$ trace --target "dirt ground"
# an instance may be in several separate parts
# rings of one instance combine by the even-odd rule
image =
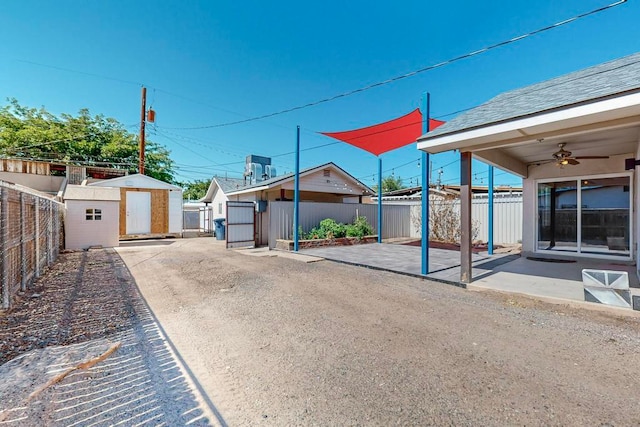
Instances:
[[[160,322],[229,425],[640,425],[640,375],[640,319],[543,303],[522,297],[474,292],[410,277],[323,261],[308,263],[274,256],[258,257],[225,250],[222,242],[205,238],[132,245],[118,249]]]
[[[10,310],[0,312],[0,425],[23,426],[95,425],[212,425],[207,417],[213,419],[183,368],[173,353],[120,257],[112,250],[93,250],[61,254],[56,263],[25,293],[17,295]]]

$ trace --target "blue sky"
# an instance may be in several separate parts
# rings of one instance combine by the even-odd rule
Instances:
[[[451,0],[447,2],[404,1],[392,2],[362,1],[168,1],[140,2],[122,1],[25,1],[4,3],[0,19],[0,96],[17,98],[23,105],[46,108],[55,113],[75,113],[82,108],[117,119],[136,133],[140,114],[140,85],[148,87],[148,102],[157,112],[156,124],[148,127],[148,138],[167,146],[178,166],[178,180],[207,179],[214,175],[241,177],[246,154],[271,156],[280,173],[294,170],[294,158],[292,154],[276,156],[294,151],[296,124],[302,127],[301,167],[333,161],[371,186],[378,166],[374,156],[343,143],[316,149],[308,149],[334,141],[316,132],[349,130],[398,117],[419,106],[422,93],[430,91],[432,116],[448,120],[450,113],[481,104],[497,94],[640,51],[640,3],[635,0],[544,33],[438,69],[342,99],[271,118],[237,125],[197,130],[179,129],[231,122],[305,104],[425,67],[499,42],[606,5],[614,0],[523,0],[478,2]],[[419,153],[414,144],[383,155],[384,175],[401,176],[406,185],[417,184]],[[459,173],[458,155],[452,152],[432,156],[434,181],[443,166],[443,182],[458,183]],[[487,166],[474,163],[475,183],[487,183]],[[521,185],[518,178],[496,171],[496,184]]]

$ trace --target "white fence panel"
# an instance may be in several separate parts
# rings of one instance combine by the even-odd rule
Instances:
[[[357,216],[364,216],[377,234],[378,227],[377,214],[377,204],[351,204],[308,202],[300,202],[299,224],[305,232],[319,225],[323,219],[330,218],[342,223],[352,223]],[[269,203],[269,247],[274,249],[277,239],[293,240],[293,202],[273,201]],[[383,216],[384,220],[382,238],[401,237],[409,237],[410,229],[410,206],[383,206]]]
[[[523,210],[523,198],[521,194],[494,195],[494,244],[511,244],[520,243],[522,238]],[[477,234],[474,240],[480,240],[484,242],[488,241],[488,195],[482,194],[480,195],[474,195],[472,201],[472,219],[473,227]],[[420,223],[419,218],[421,218],[421,206],[420,202],[413,202],[411,205],[411,216],[412,220],[410,237],[421,237]],[[458,216],[460,212],[460,201],[432,200],[432,203],[454,203],[453,210]]]

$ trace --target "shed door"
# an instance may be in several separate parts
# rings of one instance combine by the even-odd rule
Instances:
[[[254,224],[255,206],[253,202],[227,201],[226,236],[227,248],[251,247],[255,247],[255,231]]]
[[[151,192],[126,191],[126,234],[149,234],[151,231]]]

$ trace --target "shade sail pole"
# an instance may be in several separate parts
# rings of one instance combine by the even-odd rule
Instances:
[[[382,158],[378,155],[378,211],[377,209],[378,215],[378,243],[382,243],[382,230],[383,224],[382,201]]]
[[[300,127],[298,124],[296,132],[296,139],[295,162],[295,169],[294,192],[294,219],[293,224],[294,228],[293,232],[294,240],[294,251],[298,252],[299,248],[299,176],[300,146]]]
[[[422,169],[422,212],[421,225],[422,223],[421,238],[421,272],[424,276],[429,273],[429,192],[429,168],[430,158],[429,153],[423,150],[421,155]],[[422,131],[424,135],[429,132],[430,110],[430,95],[428,92],[423,95],[423,116]]]
[[[488,183],[489,187],[488,192],[488,220],[489,224],[488,235],[488,254],[493,256],[494,236],[494,167],[491,165],[489,165],[489,174]]]

